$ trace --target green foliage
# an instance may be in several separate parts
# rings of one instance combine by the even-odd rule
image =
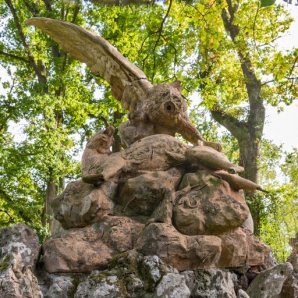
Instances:
[[[261,7],[265,7],[273,5],[275,2],[275,0],[261,0]]]
[[[76,179],[80,174],[78,162],[72,157],[80,148],[81,139],[78,140],[77,132],[80,131],[82,140],[104,124],[99,120],[103,115],[107,119],[111,116],[105,106],[100,106],[101,99],[96,98],[95,78],[76,61],[69,58],[68,54],[63,51],[46,35],[40,31],[24,25],[24,21],[33,16],[44,16],[64,19],[84,26],[83,14],[86,8],[77,2],[71,2],[67,4],[62,1],[51,1],[50,7],[46,6],[44,2],[32,2],[30,7],[22,2],[6,0],[0,2],[1,14],[4,18],[0,34],[0,64],[7,69],[10,79],[1,83],[6,94],[1,96],[0,126],[0,227],[23,221],[38,232],[41,238],[45,237],[48,232],[47,222],[51,219],[51,215],[44,214],[44,204],[46,199],[46,193],[49,183],[54,183],[56,187],[56,193],[62,192],[64,185],[63,180]],[[22,126],[19,130],[22,140],[10,133],[9,127],[16,127],[21,120]],[[96,125],[90,125],[86,132],[82,130],[91,117],[95,118]]]
[[[294,237],[298,229],[298,207],[297,202],[298,196],[297,187],[298,179],[297,172],[298,174],[297,162],[298,152],[295,147],[291,153],[284,152],[281,146],[277,146],[267,140],[263,140],[262,145],[262,153],[259,161],[260,167],[260,183],[262,187],[269,191],[269,195],[259,193],[257,198],[261,203],[261,232],[260,236],[261,240],[270,245],[276,258],[280,262],[285,262],[291,251],[289,244],[290,238]]]

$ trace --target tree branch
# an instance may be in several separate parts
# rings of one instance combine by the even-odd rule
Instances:
[[[38,4],[37,6],[35,2],[34,4],[34,0],[33,2],[32,0],[30,5],[27,0],[23,0],[23,2],[27,8],[32,14],[34,17],[39,16],[40,12],[39,7],[38,9]]]
[[[255,48],[257,51],[260,57],[261,57],[260,52],[259,54],[259,50],[256,44],[255,33],[255,27],[256,21],[258,14],[260,6],[260,0],[258,1],[258,5],[256,13],[253,24],[253,41],[254,39]]]
[[[28,63],[29,63],[29,60],[25,59],[26,58],[21,57],[8,53],[4,52],[0,50],[0,55],[2,55],[15,59]]]
[[[107,118],[101,117],[98,118],[98,119],[104,122],[104,123],[106,127],[106,129],[109,125],[109,124],[106,119]]]
[[[72,23],[75,23],[75,21],[80,10],[79,4],[80,3],[76,2],[74,15],[73,16]]]
[[[14,19],[17,29],[23,45],[27,53],[29,60],[29,62],[31,66],[34,70],[37,76],[40,83],[46,83],[47,81],[46,77],[43,75],[39,69],[37,64],[34,59],[32,54],[31,53],[28,45],[25,38],[24,32],[23,32],[21,24],[14,7],[12,4],[11,0],[5,0],[5,1],[8,6],[9,7]]]
[[[45,5],[47,10],[52,11],[51,4],[51,0],[41,0],[43,1]]]
[[[170,3],[166,14],[162,21],[161,25],[158,31],[154,32],[155,33],[159,33],[158,37],[153,49],[143,60],[143,65],[144,63],[149,56],[150,54],[154,53],[159,42],[162,32],[164,24],[169,14],[172,4],[172,0],[170,0]]]
[[[237,140],[241,140],[244,136],[245,132],[244,131],[248,125],[244,122],[240,121],[236,118],[230,115],[225,113],[222,109],[217,108],[211,110],[212,117],[220,124],[229,130],[237,139]]]
[[[0,209],[0,212],[2,212],[8,215],[10,219],[10,223],[11,221],[12,223],[16,221],[12,215],[7,211],[3,209]]]
[[[293,71],[295,67],[295,65],[298,60],[298,54],[297,57],[296,57],[291,69],[289,76],[291,76]]]
[[[237,50],[238,56],[240,61],[243,74],[245,78],[245,83],[250,107],[248,120],[247,123],[254,129],[262,133],[264,124],[265,114],[265,109],[261,95],[261,84],[260,80],[256,76],[253,66],[248,54],[244,54],[241,50]],[[240,31],[239,26],[233,24],[234,16],[238,8],[236,4],[233,8],[231,0],[226,0],[230,17],[228,15],[225,9],[222,10],[222,17],[225,29],[230,36],[234,44],[238,46],[236,38]]]

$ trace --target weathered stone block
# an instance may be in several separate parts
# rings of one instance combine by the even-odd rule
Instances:
[[[115,254],[132,249],[139,233],[143,226],[131,219],[124,217],[107,217],[100,221],[93,224],[93,225],[78,229],[71,229],[60,235],[47,241],[43,245],[44,262],[47,271],[52,273],[61,272],[80,272],[85,273],[106,268]]]
[[[181,183],[180,190],[189,186],[191,187],[189,192],[183,196],[177,199],[173,211],[173,222],[178,231],[187,235],[219,235],[230,231],[241,226],[249,216],[249,209],[242,194],[238,191],[231,189],[228,183],[204,172],[185,174]]]
[[[51,201],[51,206],[53,210],[55,217],[61,224],[64,229],[79,227],[83,227],[98,221],[101,217],[110,212],[114,205],[112,201],[115,195],[117,189],[117,185],[111,181],[103,183],[98,187],[79,181],[68,183],[65,190]]]
[[[42,298],[42,294],[38,286],[37,280],[33,273],[37,261],[39,256],[39,240],[37,235],[23,223],[20,223],[0,230],[0,298]]]
[[[145,228],[137,241],[135,248],[138,251],[146,255],[158,255],[163,261],[180,270],[193,270],[201,268],[206,268],[215,267],[220,256],[221,252],[221,239],[215,236],[189,236],[180,234],[172,225],[161,223],[152,223]]]

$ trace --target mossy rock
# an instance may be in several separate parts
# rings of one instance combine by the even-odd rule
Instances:
[[[10,264],[10,255],[6,255],[0,264],[0,272],[2,272],[8,268]]]

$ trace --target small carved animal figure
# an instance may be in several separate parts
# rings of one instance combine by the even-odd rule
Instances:
[[[110,149],[114,141],[113,135],[116,129],[112,126],[108,126],[105,130],[100,130],[87,142],[86,147],[83,153],[81,161],[81,166],[82,174],[83,176],[88,174],[89,169],[96,161],[98,162],[99,160],[112,153]]]
[[[148,81],[143,71],[130,62],[107,41],[93,33],[71,23],[63,21],[46,18],[37,17],[26,21],[26,25],[34,25],[48,34],[65,50],[70,52],[71,57],[86,63],[93,73],[97,74],[105,79],[111,86],[112,93],[117,100],[121,102],[122,108],[131,111],[129,112],[141,111],[146,115],[146,121],[138,121],[137,125],[133,123],[133,114],[131,117],[131,125],[126,124],[122,138],[125,146],[135,140],[152,134],[152,126],[155,134],[168,134],[173,136],[175,132],[179,133],[188,141],[195,145],[203,145],[212,147],[218,151],[222,150],[221,144],[205,142],[200,133],[192,124],[187,114],[187,106],[181,93],[180,80],[170,84],[164,83],[153,85]],[[145,125],[149,125],[150,129],[144,129]],[[136,134],[130,134],[134,130]]]

